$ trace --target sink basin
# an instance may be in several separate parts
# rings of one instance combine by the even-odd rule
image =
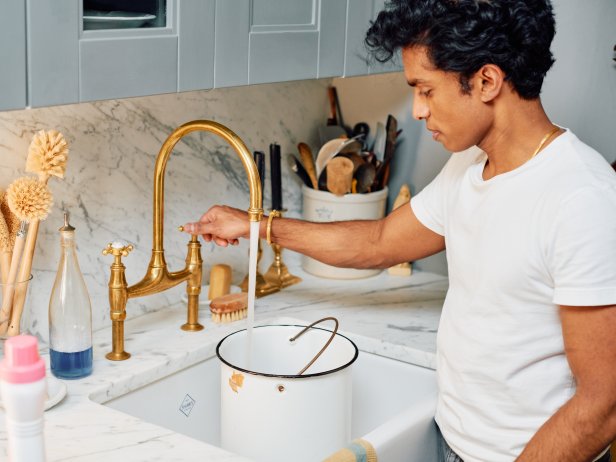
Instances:
[[[417,366],[361,351],[353,369],[352,439],[363,438],[374,446],[380,462],[427,462],[436,461],[436,435],[433,421],[437,390],[435,371]],[[215,355],[206,360],[104,403],[104,405],[160,426],[216,446],[220,446],[220,362]]]

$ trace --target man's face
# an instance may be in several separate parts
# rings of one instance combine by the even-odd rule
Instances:
[[[406,80],[414,90],[413,110],[413,117],[419,120],[425,120],[427,129],[431,131],[434,140],[441,142],[446,149],[453,152],[461,151],[480,143],[489,128],[491,117],[487,104],[481,101],[479,88],[482,82],[476,82],[471,78],[472,87],[470,94],[463,93],[457,74],[435,69],[428,56],[425,47],[410,47],[402,50],[402,58]]]

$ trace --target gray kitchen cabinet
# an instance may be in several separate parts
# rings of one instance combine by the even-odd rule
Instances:
[[[94,20],[83,21],[84,8],[82,0],[28,0],[28,81],[29,101],[31,106],[41,106],[165,93],[190,90],[212,88],[213,78],[214,0],[167,0],[163,23],[154,23],[153,27],[123,28],[100,28]]]
[[[347,15],[345,62],[344,77],[364,75],[398,71],[402,70],[401,62],[398,55],[394,61],[382,64],[375,60],[370,59],[368,50],[365,45],[364,40],[371,21],[375,20],[377,15],[384,7],[385,0],[350,0]]]
[[[340,76],[344,70],[344,49],[347,0],[216,0],[216,39],[214,87],[219,87]]]
[[[0,3],[0,61],[2,68],[0,72],[0,110],[17,109],[22,109],[26,107],[26,46],[25,23],[25,0],[13,0]]]

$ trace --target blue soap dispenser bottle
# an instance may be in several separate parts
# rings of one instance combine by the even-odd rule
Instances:
[[[92,319],[90,298],[79,265],[76,252],[75,237],[75,228],[69,224],[68,212],[64,212],[64,226],[59,229],[60,233],[61,255],[58,270],[51,294],[49,305],[49,335],[51,372],[57,377],[63,379],[77,379],[90,375],[92,371]]]

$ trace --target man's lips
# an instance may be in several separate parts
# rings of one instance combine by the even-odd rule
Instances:
[[[435,140],[439,137],[440,133],[439,131],[432,129],[428,128],[428,129],[432,134],[432,138]]]

